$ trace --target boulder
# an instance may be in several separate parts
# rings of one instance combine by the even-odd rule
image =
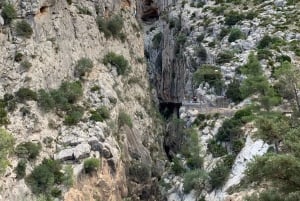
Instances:
[[[85,158],[89,156],[91,151],[91,146],[87,143],[83,143],[78,145],[74,148],[74,155],[75,159],[80,159]]]
[[[67,149],[61,150],[59,153],[54,155],[54,159],[57,160],[64,161],[69,160],[73,160],[74,158],[74,148],[69,148]]]

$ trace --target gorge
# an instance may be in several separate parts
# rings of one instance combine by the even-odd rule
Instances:
[[[300,51],[300,2],[296,0],[254,1],[236,0],[32,0],[0,0],[0,127],[0,201],[57,201],[61,200],[72,201],[231,201],[293,201],[300,200],[299,170],[300,128],[298,103]]]

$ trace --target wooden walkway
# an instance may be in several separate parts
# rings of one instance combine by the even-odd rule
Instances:
[[[236,109],[228,108],[229,107],[217,106],[208,106],[202,103],[198,102],[191,102],[185,101],[187,102],[182,102],[182,107],[183,107],[189,110],[196,110],[199,112],[197,113],[206,114],[217,114],[217,113],[221,115],[228,116],[232,116],[236,111]]]

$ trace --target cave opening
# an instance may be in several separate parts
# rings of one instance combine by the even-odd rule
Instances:
[[[48,6],[42,6],[40,9],[40,13],[43,14],[47,12],[48,8]]]
[[[168,120],[169,119],[174,115],[176,115],[177,118],[179,118],[179,110],[182,105],[182,103],[166,102],[161,102],[159,105],[159,111],[162,115],[164,118]]]

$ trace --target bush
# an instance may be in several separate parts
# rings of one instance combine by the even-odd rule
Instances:
[[[55,101],[51,95],[51,94],[46,92],[46,91],[42,89],[38,91],[38,99],[37,97],[38,104],[44,111],[48,112],[53,109],[55,108]]]
[[[233,162],[232,156],[228,155],[222,162],[218,163],[216,167],[210,172],[209,171],[210,183],[212,187],[213,188],[218,188],[224,185],[230,173],[231,168],[234,161]]]
[[[184,193],[188,193],[192,190],[194,189],[198,191],[202,191],[200,190],[204,189],[206,180],[209,178],[208,177],[207,173],[203,170],[197,169],[198,170],[193,170],[188,172],[184,175],[184,179],[183,184]]]
[[[22,61],[24,55],[20,52],[16,52],[14,59],[17,63],[18,62]]]
[[[116,15],[107,20],[106,20],[102,17],[98,16],[96,20],[96,21],[98,25],[99,30],[105,34],[105,37],[109,37],[111,36],[115,37],[115,38],[120,36],[121,30],[123,29],[124,23],[124,22],[121,16],[117,15]]]
[[[82,118],[84,113],[84,109],[82,107],[78,106],[72,106],[71,110],[67,112],[67,116],[66,114],[64,121],[64,124],[67,125],[71,126],[72,125],[76,125]]]
[[[234,11],[230,11],[229,13],[225,15],[225,24],[230,26],[235,25],[235,24],[243,19],[243,15],[238,12]]]
[[[272,58],[273,55],[271,51],[267,49],[258,49],[257,53],[257,57],[259,60]]]
[[[16,35],[19,36],[27,38],[30,38],[33,33],[33,29],[31,28],[30,24],[29,24],[24,20],[22,20],[17,22],[15,27]]]
[[[119,55],[114,53],[115,52],[108,52],[110,53],[106,54],[103,60],[103,62],[106,66],[109,63],[117,68],[117,71],[118,75],[125,75],[129,70],[129,64],[128,62],[123,55]]]
[[[99,169],[100,165],[100,160],[96,158],[88,158],[90,159],[86,159],[84,162],[84,169],[85,173],[91,174],[93,172],[97,171]]]
[[[172,161],[173,162],[171,166],[172,170],[176,176],[177,175],[178,175],[184,172],[185,171],[185,167],[184,169],[182,162],[176,157],[174,157]]]
[[[91,11],[86,7],[83,7],[77,6],[77,8],[79,12],[78,11],[79,14],[88,15],[92,15]]]
[[[224,50],[226,51],[221,52],[217,55],[216,62],[217,64],[221,64],[228,63],[233,59],[234,55],[234,53],[233,52],[229,50]]]
[[[68,102],[69,103],[73,104],[74,103],[83,95],[83,90],[81,82],[77,81],[73,82],[63,82],[59,89],[59,90],[64,97]]]
[[[245,38],[245,34],[241,31],[239,30],[241,29],[233,28],[230,33],[229,37],[228,38],[228,42],[233,42],[239,39],[241,39]]]
[[[208,141],[208,143],[207,147],[209,152],[212,153],[213,157],[219,157],[223,156],[227,154],[227,152],[226,148],[225,148],[215,140],[213,139],[212,139]]]
[[[126,125],[130,128],[134,127],[133,126],[133,124],[131,118],[128,114],[123,111],[120,111],[119,114],[118,119],[118,123],[119,127],[122,127]]]
[[[105,120],[110,118],[110,114],[108,109],[104,106],[101,107],[96,110],[91,112],[92,115],[91,115],[90,119],[96,121],[101,121],[101,122]]]
[[[40,152],[42,147],[40,143],[27,142],[23,142],[23,143],[17,145],[17,147],[15,149],[15,153],[16,153],[18,157],[26,158],[32,160],[36,159]]]
[[[26,169],[27,161],[25,159],[21,159],[18,163],[15,169],[16,175],[17,175],[17,179],[21,179],[25,177],[26,175]]]
[[[129,168],[128,172],[131,179],[138,183],[140,183],[147,182],[151,177],[151,170],[149,166],[140,162],[133,162],[129,167]]]
[[[1,128],[0,129],[0,173],[1,175],[4,171],[5,173],[6,168],[9,163],[7,159],[8,154],[11,153],[13,145],[14,145],[14,139],[12,135],[5,130]]]
[[[6,25],[11,23],[13,19],[15,19],[17,17],[17,13],[13,5],[11,4],[5,4],[2,9],[1,15],[3,18]]]
[[[19,64],[21,65],[23,69],[28,70],[32,67],[32,64],[27,60],[23,61]]]
[[[27,101],[28,100],[37,100],[37,93],[28,88],[20,88],[16,93],[15,91],[15,95],[18,101],[23,102]]]
[[[66,0],[69,5],[71,5],[72,4],[72,0]]]
[[[238,80],[234,79],[233,80],[228,86],[226,93],[226,97],[231,99],[233,102],[237,103],[243,100],[242,94],[240,90],[240,82]]]
[[[7,112],[6,108],[8,105],[9,101],[5,100],[1,100],[0,98],[0,126],[9,124],[9,120],[7,116]]]
[[[91,71],[93,67],[93,63],[91,59],[87,58],[84,57],[77,61],[77,63],[75,67],[75,77],[80,77],[80,78],[84,76],[85,74],[90,72]]]
[[[55,160],[49,159],[44,159],[41,164],[35,167],[29,176],[25,178],[25,180],[27,184],[31,189],[34,194],[43,194],[50,195],[54,185],[56,184],[60,184],[64,175],[61,172],[61,166],[59,162]]]
[[[193,75],[193,83],[197,86],[204,82],[208,83],[210,86],[215,88],[215,92],[218,94],[220,94],[222,90],[223,87],[222,74],[219,68],[216,67],[211,65],[202,65]]]
[[[265,35],[259,42],[257,46],[258,49],[262,49],[266,48],[272,44],[272,37],[268,36],[270,35]]]

